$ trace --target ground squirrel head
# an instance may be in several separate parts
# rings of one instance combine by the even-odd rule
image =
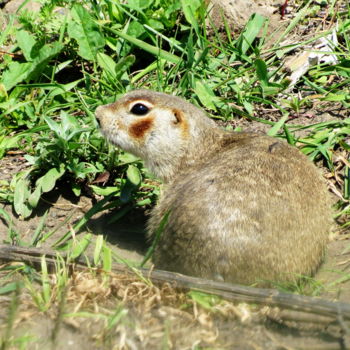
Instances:
[[[103,133],[111,143],[145,160],[146,166],[160,178],[167,181],[175,175],[181,166],[186,166],[186,159],[191,151],[192,153],[204,137],[207,129],[216,127],[214,122],[206,117],[205,113],[191,104],[177,97],[148,90],[135,90],[126,94],[114,103],[98,107],[96,111],[96,116],[100,124]]]

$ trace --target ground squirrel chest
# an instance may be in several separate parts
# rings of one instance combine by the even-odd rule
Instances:
[[[180,98],[147,90],[136,90],[125,95],[113,104],[98,107],[96,114],[103,133],[111,143],[142,158],[149,169],[166,183],[164,193],[153,210],[148,224],[149,236],[154,233],[166,213],[170,212],[167,223],[154,253],[153,261],[158,268],[217,280],[248,284],[256,282],[266,284],[270,281],[289,281],[298,279],[302,275],[310,275],[315,272],[323,257],[331,225],[330,201],[324,181],[313,164],[295,148],[281,141],[267,136],[250,133],[227,132],[221,129],[199,109]]]

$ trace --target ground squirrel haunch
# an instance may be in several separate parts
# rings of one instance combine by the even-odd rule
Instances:
[[[153,261],[158,268],[211,279],[247,284],[270,281],[293,281],[304,275],[310,275],[315,272],[323,257],[331,225],[330,201],[324,181],[315,166],[295,148],[282,141],[263,135],[252,133],[223,131],[198,108],[180,98],[161,93],[145,90],[137,90],[126,94],[115,103],[98,107],[96,112],[102,131],[111,143],[142,158],[149,169],[165,183],[163,194],[152,212],[148,225],[150,236],[155,232],[165,214],[170,210],[168,221],[153,256]]]

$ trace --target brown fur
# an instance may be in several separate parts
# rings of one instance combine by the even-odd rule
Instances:
[[[131,137],[134,137],[138,139],[141,138],[143,138],[145,133],[152,128],[152,118],[146,118],[137,121],[130,127],[129,132]]]
[[[152,213],[148,224],[150,236],[156,231],[164,215],[170,211],[167,223],[154,253],[153,260],[157,268],[213,279],[248,284],[259,282],[264,285],[269,281],[295,281],[302,275],[313,275],[323,258],[332,222],[329,197],[323,180],[315,166],[295,148],[282,141],[267,136],[251,133],[227,132],[219,128],[200,110],[179,98],[151,91],[137,90],[126,95],[114,104],[100,107],[96,113],[103,131],[112,142],[142,157],[153,172],[167,182],[162,195]],[[154,106],[151,111],[153,120],[149,134],[141,146],[131,137],[126,141],[121,130],[107,131],[113,119],[125,123],[127,129],[137,118],[128,114],[127,104],[138,99],[151,102]],[[176,128],[184,121],[187,125],[187,136]],[[180,114],[182,121],[174,124]],[[162,130],[167,130],[163,137]]]
[[[174,124],[180,127],[182,131],[182,136],[185,140],[186,139],[190,136],[189,133],[189,127],[187,121],[186,123],[186,118],[184,118],[183,114],[180,110],[176,109],[173,109],[174,116],[176,117],[176,122],[174,122]]]

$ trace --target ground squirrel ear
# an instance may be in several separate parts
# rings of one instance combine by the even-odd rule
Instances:
[[[183,117],[181,111],[177,110],[178,109],[173,109],[173,113],[175,118],[173,122],[174,124],[178,124],[182,122],[183,121]]]

